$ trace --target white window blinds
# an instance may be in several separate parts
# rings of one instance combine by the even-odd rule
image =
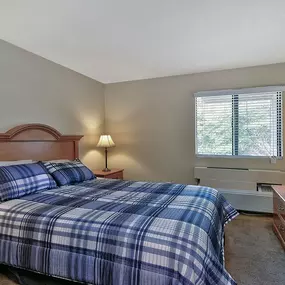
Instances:
[[[201,92],[195,94],[196,106],[196,155],[224,156],[261,156],[259,157],[269,156],[282,157],[283,153],[282,130],[282,90],[278,91],[269,91],[267,87],[266,90],[257,92],[255,88],[251,94],[249,90],[235,90],[221,91],[221,95],[218,91],[210,92]]]

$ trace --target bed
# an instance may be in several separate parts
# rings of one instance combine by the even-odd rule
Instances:
[[[74,185],[70,185],[26,195],[17,199],[13,199],[0,203],[0,263],[74,281],[99,285],[151,285],[236,284],[224,267],[224,248],[223,243],[224,225],[238,214],[218,191],[211,188],[179,184],[100,179],[93,179]],[[74,159],[78,156],[78,142],[81,136],[63,136],[56,130],[48,126],[31,124],[17,127],[0,136],[0,160],[31,159],[35,160]]]

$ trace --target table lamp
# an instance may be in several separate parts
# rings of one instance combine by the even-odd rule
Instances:
[[[101,135],[99,141],[97,145],[97,147],[104,147],[105,149],[105,167],[102,171],[106,172],[110,171],[110,170],[107,165],[107,158],[108,148],[110,147],[114,147],[115,145],[115,144],[110,135]]]

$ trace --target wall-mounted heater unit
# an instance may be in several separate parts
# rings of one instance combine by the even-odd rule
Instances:
[[[273,212],[273,195],[270,185],[283,184],[285,183],[285,172],[276,170],[245,169],[224,168],[206,167],[194,167],[194,176],[201,186],[206,186],[214,188],[222,192],[226,199],[237,209],[247,211],[271,213]]]

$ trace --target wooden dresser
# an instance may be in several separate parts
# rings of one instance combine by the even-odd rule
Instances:
[[[273,217],[273,230],[281,242],[282,245],[285,250],[285,186],[272,186],[273,190],[273,208],[274,212]]]

